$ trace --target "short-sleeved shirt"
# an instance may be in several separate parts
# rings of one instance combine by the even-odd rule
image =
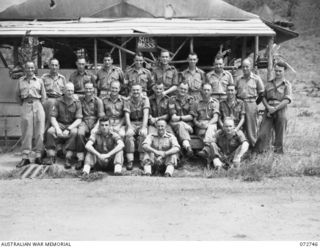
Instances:
[[[102,101],[101,99],[95,96],[92,96],[92,98],[88,100],[86,100],[85,96],[83,96],[79,99],[82,107],[83,119],[87,119],[91,118],[97,120],[98,118],[102,118],[105,115]]]
[[[73,123],[76,119],[81,119],[83,118],[82,111],[82,107],[80,101],[77,99],[73,98],[71,102],[67,103],[64,98],[65,97],[60,97],[53,106],[51,110],[50,116],[55,117],[59,123],[61,123],[65,125],[69,125]]]
[[[166,132],[165,133],[162,137],[157,134],[149,134],[144,141],[142,145],[144,145],[146,144],[157,150],[163,151],[167,151],[174,147],[178,147],[180,150],[180,146],[178,142],[176,137],[173,134]]]
[[[169,97],[167,96],[163,96],[158,100],[157,100],[155,95],[151,95],[153,96],[149,97],[150,103],[150,116],[155,117],[159,117],[168,114],[169,108],[168,109],[169,101]]]
[[[51,97],[56,98],[60,97],[64,94],[66,83],[66,79],[63,75],[59,73],[56,75],[52,75],[49,73],[47,73],[42,75],[42,79],[44,83],[45,89],[48,97]]]
[[[214,116],[214,114],[219,114],[219,101],[213,98],[211,98],[207,101],[202,97],[200,100],[194,103],[192,111],[192,115],[199,121],[204,120],[211,120]]]
[[[143,119],[143,115],[144,109],[150,109],[150,103],[148,97],[142,96],[141,96],[139,100],[136,102],[135,103],[132,97],[129,97],[125,102],[124,108],[124,112],[126,112],[130,114],[130,120],[133,121],[142,121]]]
[[[252,73],[250,73],[249,77],[240,76],[236,81],[237,97],[241,99],[245,99],[256,98],[259,94],[264,92],[265,90],[264,84],[259,76]]]
[[[107,153],[114,149],[118,142],[121,138],[120,135],[110,130],[108,134],[104,134],[99,130],[96,132],[92,132],[90,137],[89,140],[93,142],[93,147],[100,153]]]
[[[172,87],[173,86],[178,86],[178,73],[175,67],[170,65],[165,68],[163,68],[160,66],[154,67],[152,71],[154,79],[155,84],[162,83],[163,83],[165,90],[166,90]]]
[[[230,137],[228,137],[224,130],[218,130],[214,137],[212,142],[216,143],[217,145],[221,150],[224,154],[228,155],[235,151],[243,142],[247,141],[247,140],[243,132],[240,130],[234,133],[234,135]]]
[[[151,72],[147,69],[143,68],[135,69],[137,68],[130,68],[125,74],[125,78],[127,82],[126,88],[127,87],[130,91],[132,87],[132,86],[137,84],[140,85],[141,85],[143,91],[149,93],[151,90],[153,83]]]
[[[181,73],[181,77],[180,82],[184,82],[188,84],[189,86],[189,94],[193,95],[193,93],[200,92],[202,87],[202,85],[205,81],[205,75],[204,71],[196,67],[195,70],[196,71],[192,71],[188,68]]]
[[[169,112],[171,116],[175,114],[179,116],[186,115],[192,115],[193,106],[194,102],[194,98],[191,96],[187,95],[182,98],[178,96],[172,96],[169,100]]]
[[[112,99],[112,97],[111,96],[107,96],[107,97],[103,99],[103,103],[105,112],[105,115],[110,118],[118,119],[122,119],[124,116],[124,111],[125,99],[123,96],[119,95],[118,96],[116,99]]]
[[[89,82],[91,82],[94,86],[95,87],[96,85],[95,76],[91,73],[87,71],[84,71],[84,73],[81,73],[77,70],[70,75],[69,81],[73,83],[74,85],[74,92],[77,93],[84,93],[84,85]]]
[[[214,94],[218,94],[225,95],[227,90],[227,86],[229,85],[233,85],[234,83],[232,75],[230,72],[223,70],[221,74],[221,75],[216,74],[214,70],[212,71],[211,71],[206,74],[206,78],[207,82],[211,84],[212,88],[212,93]]]
[[[109,69],[104,68],[100,69],[97,73],[97,87],[99,90],[103,90],[110,91],[112,81],[119,81],[122,86],[124,82],[124,74],[120,67],[117,67],[112,65]]]
[[[289,81],[285,80],[280,83],[275,84],[275,80],[268,81],[265,87],[265,98],[268,100],[276,100],[281,101],[285,99],[289,100],[290,103],[292,100],[292,89],[291,84]]]
[[[24,76],[19,79],[16,95],[19,101],[28,98],[32,98],[44,100],[47,98],[43,82],[43,80],[34,75],[29,79],[28,80],[27,76]]]
[[[221,102],[220,103],[220,115],[222,120],[223,120],[227,117],[231,117],[234,119],[235,125],[238,125],[241,119],[242,115],[245,115],[245,109],[244,102],[241,100],[236,98],[233,103],[229,103],[225,100]]]

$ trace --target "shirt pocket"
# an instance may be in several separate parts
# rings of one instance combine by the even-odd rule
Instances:
[[[77,107],[76,109],[76,104],[71,104],[73,105],[68,106],[68,112],[73,115],[77,114],[76,113]]]
[[[46,80],[45,79],[44,84],[46,91],[52,91],[53,89],[53,82],[51,82]]]
[[[168,71],[167,73],[166,71],[166,75],[165,79],[167,84],[170,83],[171,84],[173,80],[173,78],[174,76],[172,71]]]
[[[29,94],[29,87],[28,89],[27,85],[23,85],[25,84],[21,85],[20,86],[20,95],[22,99],[27,98]]]

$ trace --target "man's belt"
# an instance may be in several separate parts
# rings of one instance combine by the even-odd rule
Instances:
[[[247,98],[241,99],[245,102],[248,102],[253,103],[251,102],[256,102],[256,98],[254,97],[250,97],[252,98]]]
[[[29,103],[30,104],[37,101],[41,101],[40,100],[39,98],[27,98],[23,99],[24,104],[25,103]]]
[[[49,93],[47,93],[47,96],[50,98],[58,98],[62,96],[62,95],[55,94]]]
[[[274,105],[277,104],[278,104],[282,101],[276,100],[268,100],[268,104]]]

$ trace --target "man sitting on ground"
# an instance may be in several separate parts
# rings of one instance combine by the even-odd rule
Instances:
[[[108,117],[104,117],[100,119],[99,126],[99,130],[92,133],[85,147],[88,152],[86,156],[83,171],[84,174],[89,174],[91,169],[96,166],[97,167],[106,167],[114,164],[114,175],[121,175],[122,171],[123,161],[123,152],[124,144],[120,136],[116,133],[110,130],[109,121]]]
[[[178,158],[178,154],[180,150],[180,146],[175,136],[171,134],[166,131],[166,126],[167,124],[165,120],[158,120],[156,123],[157,133],[149,134],[143,143],[143,148],[145,151],[145,156],[143,162],[145,175],[150,176],[152,173],[152,166],[154,171],[165,171],[165,177],[171,177],[177,164]]]
[[[210,145],[209,149],[206,149],[208,161],[211,162],[213,159],[213,163],[215,168],[219,169],[223,167],[233,166],[235,168],[239,167],[241,160],[246,152],[248,152],[249,144],[245,136],[241,130],[235,132],[235,128],[233,119],[229,117],[226,117],[223,124],[223,129],[217,131],[213,141]],[[206,164],[209,170],[210,163]]]

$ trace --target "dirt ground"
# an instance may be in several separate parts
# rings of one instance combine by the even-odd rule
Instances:
[[[316,240],[320,240],[320,180],[316,177],[310,177],[266,179],[261,182],[248,183],[230,179],[179,178],[143,177],[125,176],[121,177],[108,176],[99,181],[87,182],[76,179],[48,179],[0,180],[0,207],[1,211],[0,240],[158,240]]]

